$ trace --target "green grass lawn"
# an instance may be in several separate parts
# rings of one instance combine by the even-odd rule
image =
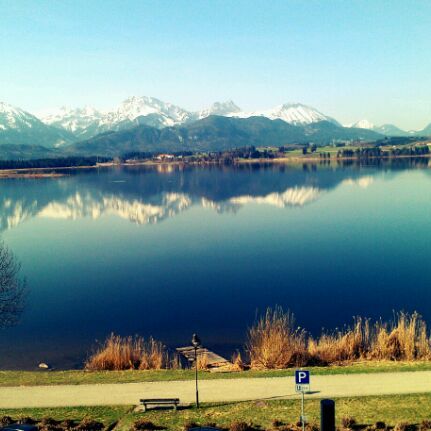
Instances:
[[[274,419],[287,423],[294,423],[299,420],[300,412],[300,403],[299,398],[295,400],[260,401],[204,405],[200,410],[194,409],[181,410],[177,412],[171,411],[149,411],[145,413],[129,413],[120,421],[118,429],[123,430],[129,430],[132,423],[138,418],[144,417],[157,425],[164,426],[173,431],[180,431],[186,422],[195,422],[200,425],[215,423],[222,427],[228,427],[232,422],[237,421],[251,422],[265,429],[273,428],[272,423]],[[431,394],[415,394],[415,395],[344,398],[336,399],[336,418],[338,426],[343,417],[348,416],[354,417],[358,424],[371,425],[378,421],[383,421],[389,425],[394,426],[399,422],[419,423],[424,419],[431,419]],[[320,400],[312,399],[305,402],[305,412],[309,422],[319,424],[320,420]]]
[[[7,415],[17,418],[21,416],[29,416],[35,419],[40,419],[44,417],[51,417],[58,420],[69,419],[79,420],[86,418],[97,420],[108,426],[118,422],[115,430],[128,431],[135,420],[142,418],[173,431],[183,431],[184,424],[188,422],[195,422],[201,425],[213,423],[223,427],[228,427],[232,422],[237,421],[251,422],[265,429],[273,428],[271,423],[274,419],[287,423],[297,422],[300,414],[300,398],[296,400],[278,400],[211,404],[203,404],[199,410],[192,408],[180,410],[176,412],[172,410],[151,410],[145,413],[141,412],[137,413],[133,411],[133,406],[82,407],[74,408],[24,409],[0,409],[0,416]],[[419,423],[424,419],[431,419],[431,394],[414,394],[412,395],[360,397],[352,398],[342,398],[336,399],[336,410],[337,424],[339,425],[342,417],[351,416],[355,418],[358,424],[367,425],[373,424],[377,421],[383,421],[388,425],[393,426],[400,422]],[[320,400],[306,400],[305,406],[307,418],[310,423],[319,424]]]
[[[190,380],[194,378],[194,370],[132,371],[109,371],[95,372],[70,370],[72,371],[0,371],[0,387],[11,386],[21,386],[75,384],[143,382],[156,381]],[[399,362],[383,361],[379,362],[360,362],[349,365],[324,367],[309,367],[313,375],[364,373],[409,371],[420,371],[431,370],[431,361]],[[284,377],[293,375],[294,369],[281,370],[252,371],[221,373],[200,372],[200,379],[260,378],[267,377]]]
[[[0,416],[10,416],[14,419],[17,419],[21,417],[30,417],[36,420],[40,420],[43,418],[52,418],[58,420],[73,419],[71,420],[80,421],[85,418],[96,420],[103,423],[107,427],[111,426],[127,415],[133,410],[134,406],[96,406],[94,407],[69,407],[47,408],[6,409],[0,409]]]

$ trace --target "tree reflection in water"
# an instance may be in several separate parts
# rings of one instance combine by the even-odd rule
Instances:
[[[0,328],[10,327],[17,323],[20,317],[24,307],[26,287],[26,280],[20,276],[21,265],[12,252],[3,242],[0,242]]]

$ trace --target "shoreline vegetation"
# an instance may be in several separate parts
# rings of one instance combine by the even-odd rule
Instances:
[[[268,147],[246,147],[222,152],[202,153],[183,152],[170,154],[150,153],[130,153],[120,157],[63,157],[46,159],[24,160],[0,160],[0,178],[53,178],[66,175],[54,171],[63,170],[105,168],[119,166],[131,167],[136,166],[161,166],[232,165],[257,164],[284,164],[317,163],[323,165],[335,163],[389,161],[397,159],[431,159],[431,142],[420,141],[409,145],[404,144],[392,145],[388,144],[377,146],[372,144],[332,145],[318,147],[312,144],[304,146]],[[52,171],[46,174],[40,173],[48,170]]]
[[[294,315],[289,311],[285,312],[281,307],[267,309],[247,332],[247,340],[242,354],[238,352],[234,353],[229,364],[216,369],[224,371],[269,370],[280,370],[298,367],[347,365],[359,361],[408,361],[431,361],[431,338],[425,322],[417,312],[410,314],[399,311],[391,322],[375,321],[360,317],[355,317],[352,326],[330,332],[324,331],[317,337],[312,336],[304,329],[296,326]],[[91,371],[114,370],[160,370],[167,369],[176,370],[183,369],[181,359],[176,352],[170,352],[161,342],[151,338],[147,341],[140,337],[122,337],[111,334],[104,343],[96,349],[85,364],[85,369]],[[212,368],[203,353],[198,360],[198,369],[205,370]]]
[[[0,371],[0,387],[29,386],[72,385],[91,384],[132,383],[167,381],[189,381],[195,379],[195,370],[189,369],[135,370],[131,369],[117,371],[111,370],[106,371],[74,370]],[[339,364],[325,367],[321,366],[306,367],[315,375],[365,374],[431,371],[431,361],[354,361],[347,364]],[[242,372],[227,371],[223,372],[209,372],[205,370],[199,371],[199,379],[205,380],[222,379],[274,378],[281,377],[293,377],[295,368],[268,370],[249,370]]]

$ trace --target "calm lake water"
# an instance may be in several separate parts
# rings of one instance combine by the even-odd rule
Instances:
[[[431,322],[431,171],[426,160],[400,160],[384,166],[333,165],[160,168],[128,168],[69,171],[63,178],[34,180],[12,179],[0,181],[0,224],[3,240],[20,259],[29,290],[19,325],[0,330],[0,368],[34,368],[42,360],[59,368],[80,366],[96,340],[102,340],[110,333],[152,335],[172,347],[186,345],[195,331],[206,345],[227,354],[243,343],[247,327],[253,323],[257,311],[278,304],[293,311],[299,325],[315,333],[322,328],[336,328],[350,322],[354,315],[391,318],[394,310],[418,311]]]

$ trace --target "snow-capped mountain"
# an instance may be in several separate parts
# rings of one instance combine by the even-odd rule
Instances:
[[[408,132],[399,128],[392,124],[386,124],[379,126],[377,126],[369,121],[365,119],[359,121],[346,127],[365,129],[371,130],[381,134],[385,136],[391,136],[395,137],[410,136],[415,133]]]
[[[42,121],[48,124],[63,128],[74,133],[77,138],[82,139],[90,138],[100,133],[108,131],[119,131],[139,125],[146,125],[159,128],[172,126],[197,119],[196,115],[170,103],[164,102],[158,99],[151,97],[141,96],[143,97],[131,97],[122,102],[116,109],[107,112],[99,111],[92,107],[78,108],[73,109],[69,108],[64,108],[51,112],[45,112],[41,117]]]
[[[199,119],[205,118],[211,115],[229,116],[233,116],[241,112],[241,109],[231,100],[224,102],[216,102],[210,107],[206,109],[200,111],[197,115]]]
[[[385,125],[375,127],[373,130],[383,135],[388,136],[400,137],[405,136],[409,136],[414,135],[414,133],[403,130],[392,124],[383,124]]]
[[[159,122],[165,127],[172,126],[186,122],[194,118],[194,115],[186,110],[167,102],[162,102],[161,100],[151,97],[141,96],[143,97],[132,97],[124,101],[115,112],[110,113],[105,117],[113,124],[120,124],[128,121],[132,122],[141,117],[156,116],[159,118]]]
[[[92,107],[74,108],[64,106],[55,110],[49,110],[39,113],[39,118],[46,124],[67,130],[79,137],[80,137],[83,132],[94,124],[98,124],[103,118],[105,114],[101,111],[99,111]]]
[[[198,112],[192,112],[170,103],[162,101],[153,97],[142,96],[140,97],[132,97],[124,101],[114,110],[107,112],[102,112],[90,107],[79,109],[61,108],[53,112],[44,113],[41,117],[42,121],[50,125],[63,128],[74,133],[79,140],[90,138],[102,132],[124,130],[139,125],[145,125],[160,128],[184,124],[214,115],[244,118],[255,116],[262,116],[271,119],[279,119],[294,125],[305,125],[323,121],[327,121],[339,125],[337,121],[323,114],[314,108],[299,103],[279,105],[272,109],[249,112],[242,111],[233,101],[217,102],[210,107]]]
[[[73,136],[65,130],[54,128],[44,123],[36,117],[29,113],[19,108],[13,106],[6,103],[0,102],[0,144],[35,145],[39,145],[47,147],[59,147],[73,141]]]
[[[280,119],[290,124],[297,125],[305,125],[323,121],[327,121],[339,125],[339,123],[334,119],[325,115],[313,107],[298,103],[286,103],[288,104],[279,105],[271,109],[248,112],[244,112],[236,113],[231,116],[245,118],[253,116],[262,116],[271,119]]]
[[[357,128],[373,130],[376,126],[372,123],[366,119],[362,119],[348,126],[349,127],[353,128]]]

